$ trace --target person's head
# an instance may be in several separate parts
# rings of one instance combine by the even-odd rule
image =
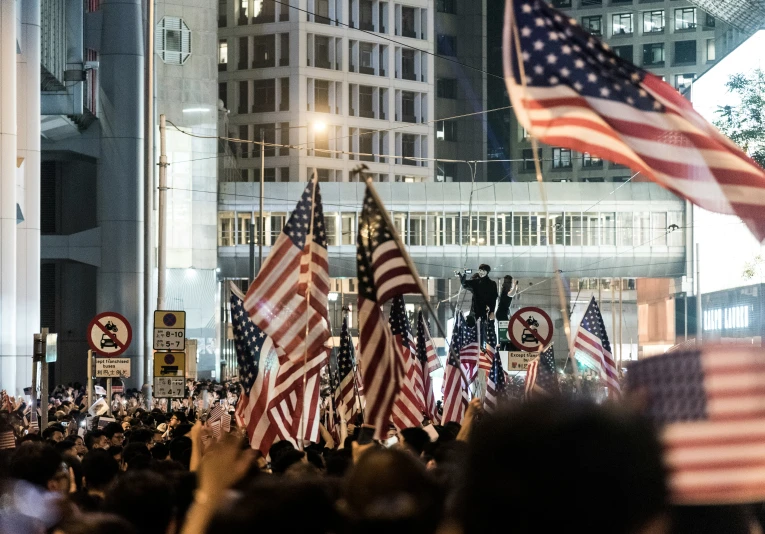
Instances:
[[[520,534],[543,532],[562,532],[570,529],[571,518],[575,518],[580,531],[595,534],[637,534],[647,532],[665,533],[668,492],[661,448],[653,426],[645,418],[624,409],[568,400],[551,399],[514,406],[484,417],[472,432],[463,466],[464,484],[459,502],[464,534],[502,532],[507,528],[492,516],[510,502],[525,512],[513,519],[513,532]],[[599,513],[593,514],[581,512],[591,508],[594,494],[597,499]],[[522,450],[522,461],[510,461],[510,455]],[[556,502],[555,513],[549,513],[549,505]]]
[[[181,411],[174,411],[168,423],[171,428],[175,428],[179,425],[187,423],[188,419],[185,413]]]
[[[512,289],[513,281],[513,277],[509,275],[504,275],[502,283],[502,287],[503,291],[508,291]]]
[[[482,264],[479,266],[478,273],[479,277],[483,278],[489,274],[491,270],[491,267],[487,264]]]
[[[59,442],[63,440],[65,435],[65,430],[61,425],[57,424],[53,424],[44,429],[42,435],[43,439],[49,439],[55,442]]]
[[[291,467],[296,464],[307,461],[305,452],[292,449],[285,451],[274,460],[272,458],[272,472],[275,474],[283,474]]]
[[[63,456],[67,456],[77,458],[77,448],[76,443],[72,441],[67,439],[56,443],[55,447],[58,452]]]
[[[131,432],[127,442],[132,443],[141,443],[148,446],[152,443],[152,431],[148,429],[144,428],[135,428]]]
[[[124,447],[117,445],[111,445],[107,450],[112,457],[119,463],[121,464],[123,460],[123,455]]]
[[[175,502],[173,489],[171,484],[159,475],[146,470],[140,470],[134,472],[130,471],[118,479],[111,489],[107,493],[104,503],[104,511],[115,514],[127,520],[142,534],[166,534],[173,518]]]
[[[63,461],[60,453],[51,445],[41,442],[26,442],[19,446],[11,459],[9,473],[12,478],[23,480],[48,490],[64,493],[69,489],[69,468]]]
[[[86,488],[90,491],[104,492],[108,489],[117,476],[120,470],[119,464],[114,458],[110,452],[102,449],[96,449],[87,453],[82,460],[83,474],[85,481]]]
[[[347,478],[343,496],[342,507],[351,525],[351,532],[369,532],[373,533],[396,532],[416,532],[424,534],[435,532],[442,519],[444,496],[438,484],[429,476],[421,462],[408,453],[393,449],[372,449],[362,455]]]
[[[126,469],[131,470],[148,467],[151,462],[151,455],[147,446],[143,443],[129,443],[124,449],[122,454]]]
[[[104,449],[108,448],[109,444],[109,440],[103,431],[98,429],[95,429],[85,435],[85,444],[88,450],[99,449]]]
[[[165,444],[160,442],[153,445],[150,451],[151,455],[153,459],[159,461],[168,460],[170,457],[170,453],[169,448]]]
[[[74,443],[76,450],[78,456],[82,457],[87,451],[87,447],[85,447],[84,441],[82,437],[77,435],[71,435],[66,438],[66,441],[70,441],[70,442]]]
[[[163,438],[164,432],[158,428],[153,430],[152,436],[152,440],[151,442],[152,446],[157,446],[155,445],[163,442]]]
[[[124,436],[123,429],[120,423],[116,422],[111,422],[104,427],[103,431],[106,437],[109,441],[109,446],[121,446],[123,442]]]
[[[430,438],[426,431],[421,428],[418,427],[414,428],[407,428],[400,431],[400,435],[402,439],[402,444],[409,450],[419,457],[424,450],[426,445],[430,442]]]

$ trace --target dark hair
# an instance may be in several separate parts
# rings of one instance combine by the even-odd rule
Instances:
[[[103,431],[107,438],[111,440],[114,435],[120,433],[125,433],[120,423],[116,422],[110,422],[104,427]]]
[[[666,511],[668,494],[660,444],[650,422],[637,414],[618,407],[603,406],[567,399],[551,399],[507,408],[485,417],[473,431],[464,467],[465,482],[458,500],[464,534],[502,532],[508,528],[493,516],[510,502],[525,512],[513,518],[513,532],[520,534],[543,532],[562,532],[570,529],[571,518],[576,517],[579,531],[595,534],[623,534],[635,532]],[[582,513],[592,507],[592,495],[598,495],[598,514]],[[511,454],[521,454],[519,461],[511,461]],[[582,469],[576,469],[571,462],[578,462]],[[555,513],[550,513],[551,503],[555,503]]]
[[[407,428],[400,431],[400,433],[404,440],[404,444],[409,447],[418,455],[422,454],[426,445],[430,442],[430,438],[426,431],[421,428],[414,427],[416,428]]]
[[[114,457],[124,452],[124,448],[121,446],[115,446],[113,445],[108,448],[109,455],[110,454]]]
[[[483,264],[479,265],[479,270],[485,270],[487,273],[491,271],[491,267],[487,264]]]
[[[174,416],[178,419],[181,424],[183,424],[188,423],[188,419],[186,414],[184,412],[180,411],[174,411],[171,417]]]
[[[10,477],[26,481],[47,489],[48,482],[55,477],[62,464],[62,458],[59,452],[49,444],[38,442],[22,443],[17,449],[10,462]]]
[[[142,534],[165,534],[173,517],[175,501],[173,489],[169,482],[158,475],[146,470],[139,471],[129,472],[119,478],[113,488],[107,494],[104,504],[104,511],[112,513],[122,517],[128,521]]]
[[[63,436],[66,432],[62,426],[57,424],[53,424],[44,429],[42,433],[42,439],[52,439],[52,437],[55,432],[60,432]]]
[[[65,439],[60,442],[56,443],[54,447],[62,455],[71,450],[76,448],[75,442],[71,440]]]
[[[127,465],[129,470],[135,470],[133,469],[148,467],[151,461],[151,455],[146,445],[142,443],[130,443],[124,448],[123,455],[123,460]]]
[[[86,434],[84,440],[86,446],[89,450],[92,449],[94,444],[96,440],[103,436],[105,436],[104,432],[98,429],[94,429]]]
[[[305,455],[304,452],[293,449],[291,449],[279,455],[276,459],[272,459],[272,472],[276,474],[283,474],[288,468],[302,460]]]
[[[131,432],[130,436],[128,439],[128,443],[140,443],[147,444],[151,442],[153,434],[151,430],[144,428],[137,428]]]
[[[166,460],[170,452],[168,447],[163,443],[156,443],[150,450],[151,455],[153,459],[158,460]]]
[[[290,442],[286,440],[282,440],[272,444],[269,449],[269,454],[272,463],[276,461],[281,455],[290,451],[295,450],[294,445]]]
[[[83,474],[88,489],[94,489],[103,490],[116,478],[120,470],[119,464],[114,458],[110,451],[100,449],[96,449],[86,453],[82,460]]]

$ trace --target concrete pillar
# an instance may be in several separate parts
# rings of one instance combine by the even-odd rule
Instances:
[[[16,304],[17,388],[31,385],[33,341],[33,334],[40,331],[40,134],[40,93],[41,33],[40,0],[24,0],[21,5],[21,16],[20,53],[18,57],[18,77],[17,84],[18,156],[23,159],[23,182],[19,184],[17,192],[24,218],[23,222],[17,225],[17,287]]]
[[[16,110],[17,82],[17,4],[15,0],[0,2],[0,388],[5,389],[11,394],[17,394],[16,373],[16,196],[17,144]]]
[[[99,60],[100,93],[101,155],[98,165],[97,200],[97,222],[101,229],[101,246],[102,260],[97,277],[97,307],[99,312],[115,311],[124,315],[132,325],[133,331],[132,345],[125,355],[132,358],[130,386],[141,386],[144,337],[143,304],[144,278],[144,219],[143,204],[144,170],[143,162],[144,152],[143,134],[144,126],[144,55],[141,0],[105,0],[100,4],[103,13],[102,32],[102,44]]]

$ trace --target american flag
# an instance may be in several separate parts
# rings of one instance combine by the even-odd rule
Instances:
[[[536,397],[545,396],[550,396],[559,393],[559,387],[555,364],[553,344],[541,353],[538,357],[531,362],[527,371],[525,386],[525,399],[530,400]]]
[[[303,361],[307,343],[308,358],[321,357],[325,350],[324,345],[330,336],[327,308],[329,288],[328,255],[321,196],[317,179],[315,178],[304,190],[301,198],[272,248],[257,277],[250,287],[244,300],[244,307],[250,314],[254,323],[269,336],[280,350],[280,364],[283,357],[293,361]]]
[[[455,324],[444,374],[444,381],[443,388],[444,392],[443,401],[443,409],[442,424],[453,421],[460,423],[465,413],[468,402],[467,394],[465,390],[468,386],[464,370],[461,365],[461,354],[460,350],[463,344],[464,331],[459,325]]]
[[[210,424],[220,419],[225,411],[221,404],[217,404],[209,411],[206,423]]]
[[[742,217],[760,242],[765,236],[765,172],[734,144],[703,119],[679,93],[657,77],[618,57],[608,46],[583,30],[574,19],[550,7],[543,0],[509,0],[506,5],[504,37],[504,65],[507,88],[518,120],[529,133],[548,145],[565,147],[625,165],[705,209]]]
[[[585,313],[574,340],[575,356],[583,363],[599,372],[604,385],[609,388],[609,392],[616,396],[620,396],[620,390],[619,377],[615,362],[612,355],[610,343],[606,331],[604,322],[599,308],[593,296]]]
[[[277,356],[271,338],[263,333],[251,320],[243,306],[243,296],[232,282],[230,305],[233,331],[238,364],[238,373],[242,390],[236,405],[235,415],[238,425],[246,431],[251,447],[260,451],[266,455],[277,434],[276,428],[269,420],[267,411],[268,401],[275,384]]]
[[[15,449],[16,447],[16,443],[14,434],[13,430],[9,430],[0,432],[0,450]]]
[[[337,357],[337,373],[335,373],[336,379],[338,383],[335,389],[335,404],[337,408],[338,415],[347,421],[360,409],[359,404],[358,393],[354,387],[356,378],[355,361],[355,355],[352,340],[348,328],[347,317],[343,317],[342,330],[341,330],[339,351]]]
[[[419,365],[414,356],[416,349],[411,335],[411,331],[403,297],[399,295],[392,299],[389,321],[394,340],[396,353],[400,360],[405,372],[401,382],[401,388],[395,401],[392,416],[392,420],[396,428],[400,430],[406,428],[417,427],[422,424],[424,405],[424,401],[422,393],[422,373],[417,371]],[[417,383],[419,377],[419,390]]]
[[[481,352],[479,359],[479,369],[489,372],[492,370],[494,358],[496,352],[497,346],[496,324],[494,320],[487,320],[486,337],[486,341],[484,349]]]
[[[460,312],[458,317],[459,321],[459,327],[461,331],[461,341],[462,345],[459,347],[460,357],[460,361],[468,380],[468,384],[473,382],[477,373],[479,358],[479,346],[478,333],[480,330],[480,321],[476,321],[473,326],[468,325],[467,321]]]
[[[682,505],[717,504],[736,504],[765,500],[765,386],[765,355],[762,349],[727,345],[704,347],[701,351],[679,352],[647,358],[633,364],[627,376],[627,389],[646,399],[646,413],[660,426],[666,464],[670,473],[671,503]]]
[[[438,368],[442,367],[426,324],[424,318],[422,311],[418,312],[417,339],[417,357],[422,368],[423,386],[425,401],[425,412],[428,418],[437,425],[440,421],[436,401],[433,389],[433,384],[430,376],[431,372],[431,360],[438,362]]]
[[[506,377],[501,362],[500,356],[498,352],[493,352],[492,366],[489,372],[487,379],[486,393],[484,399],[484,409],[489,413],[495,411],[500,403],[500,400],[506,387]]]
[[[357,244],[357,254],[359,290],[358,301],[360,333],[360,351],[366,404],[365,415],[366,422],[376,428],[376,436],[379,440],[387,433],[395,399],[402,385],[405,375],[405,369],[393,346],[393,336],[383,317],[380,306],[398,295],[420,292],[415,273],[408,267],[406,251],[399,245],[394,228],[389,228],[384,213],[384,207],[378,204],[368,184],[360,217]]]

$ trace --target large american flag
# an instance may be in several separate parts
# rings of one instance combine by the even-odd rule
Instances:
[[[479,360],[479,369],[489,372],[492,370],[493,363],[498,344],[496,330],[496,321],[491,319],[487,321],[485,346],[480,355]]]
[[[355,387],[356,374],[355,365],[355,355],[351,336],[348,329],[347,316],[343,320],[340,338],[340,344],[337,359],[337,371],[336,375],[338,384],[335,390],[335,403],[339,416],[347,421],[360,409],[358,394]]]
[[[271,445],[277,436],[276,427],[270,423],[267,412],[268,400],[273,389],[276,376],[276,364],[277,356],[271,339],[252,322],[243,305],[243,296],[232,282],[230,302],[231,316],[238,366],[238,374],[242,390],[236,405],[235,416],[239,427],[245,429],[252,448],[266,455]]]
[[[477,373],[479,360],[479,346],[478,333],[480,330],[480,321],[476,321],[471,327],[460,312],[458,316],[461,333],[461,346],[459,347],[460,357],[460,361],[468,380],[469,384],[473,382]]]
[[[406,252],[395,238],[395,229],[389,228],[384,216],[385,208],[376,201],[368,183],[360,216],[357,243],[357,272],[359,286],[358,303],[361,366],[366,400],[365,413],[365,422],[376,427],[376,436],[379,440],[387,433],[395,399],[401,387],[406,371],[394,348],[393,336],[383,317],[381,305],[398,295],[420,292],[415,273],[408,266]]]
[[[400,391],[394,403],[392,418],[395,427],[400,430],[405,428],[418,427],[422,425],[424,406],[424,401],[422,393],[422,373],[418,370],[419,364],[413,355],[416,351],[412,337],[403,297],[399,295],[392,299],[389,321],[394,340],[396,352],[401,361],[405,373],[402,378]],[[417,382],[419,377],[419,389]]]
[[[531,362],[527,371],[525,386],[525,397],[528,401],[534,398],[551,396],[559,393],[559,386],[555,364],[554,351],[552,343],[535,359]]]
[[[504,34],[504,65],[507,88],[518,120],[531,135],[550,145],[569,148],[625,165],[699,206],[712,211],[741,216],[761,242],[765,236],[765,173],[733,143],[702,118],[678,92],[655,76],[618,57],[608,46],[583,30],[574,19],[550,7],[543,0],[507,0]]]
[[[420,363],[423,380],[423,385],[425,400],[425,412],[428,418],[437,425],[440,421],[437,405],[433,389],[433,384],[430,376],[431,370],[431,360],[438,362],[438,369],[442,367],[426,324],[421,310],[418,314],[417,333],[417,358]]]
[[[670,473],[671,502],[682,505],[747,503],[765,500],[765,392],[765,354],[761,348],[727,345],[704,347],[701,351],[679,352],[647,358],[633,364],[627,376],[627,389],[645,399],[647,415],[660,425],[666,464]]]
[[[468,404],[468,398],[466,390],[469,384],[460,362],[464,336],[464,331],[459,325],[455,323],[444,373],[443,394],[443,407],[442,424],[453,421],[461,422]]]
[[[620,397],[619,374],[612,354],[611,347],[606,331],[605,326],[598,304],[593,296],[587,309],[574,339],[575,357],[589,367],[599,372],[603,384],[609,388],[609,393]]]
[[[324,344],[330,336],[327,308],[329,288],[328,255],[321,196],[317,179],[313,179],[305,188],[295,210],[280,233],[257,277],[248,290],[244,305],[256,325],[268,335],[280,350],[280,355],[294,361],[303,360],[307,343],[309,358],[320,357],[325,351]]]
[[[484,400],[484,409],[489,413],[496,411],[503,393],[506,387],[506,381],[505,372],[502,366],[499,352],[492,352],[492,366],[487,377],[487,385]]]

